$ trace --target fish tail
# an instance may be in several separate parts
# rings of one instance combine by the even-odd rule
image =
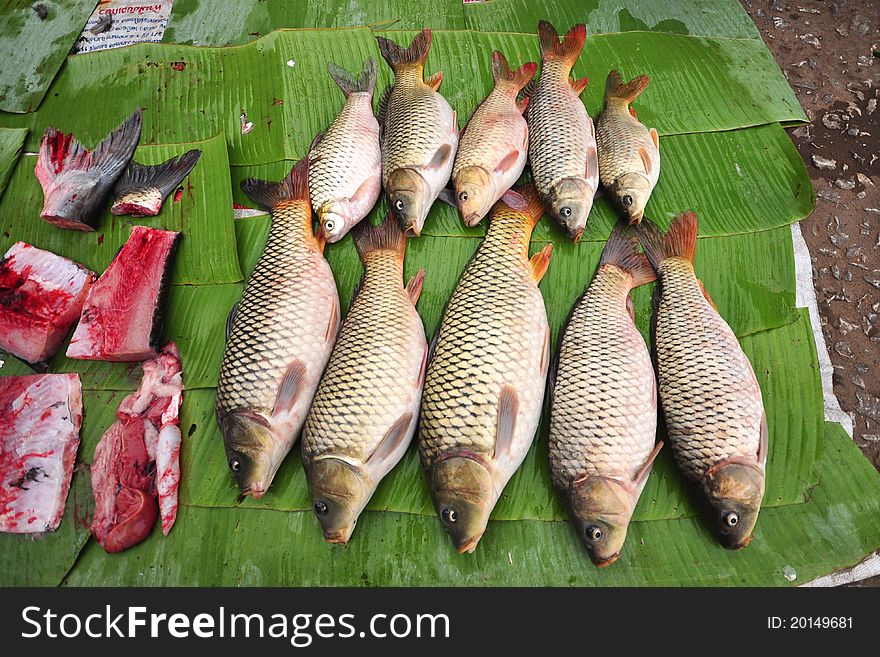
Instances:
[[[538,24],[538,33],[542,59],[546,61],[552,59],[561,60],[571,66],[576,62],[584,46],[586,34],[586,26],[582,23],[574,25],[566,34],[561,43],[554,27],[549,22],[541,20]]]
[[[367,256],[374,251],[383,250],[389,250],[397,252],[402,262],[405,252],[406,238],[397,221],[389,212],[380,224],[373,226],[367,218],[358,223],[351,231],[356,249],[362,262],[366,261]]]
[[[377,68],[375,59],[369,58],[365,63],[361,73],[356,78],[339,66],[333,63],[328,63],[328,71],[331,77],[347,98],[351,93],[364,92],[371,94],[374,92],[376,82]]]
[[[247,178],[241,182],[241,189],[252,201],[267,210],[271,210],[282,202],[294,200],[309,200],[308,181],[309,159],[306,157],[297,162],[289,174],[279,182],[273,182],[252,178]]]
[[[657,228],[650,220],[645,219],[635,227],[640,241],[651,264],[657,271],[665,259],[672,257],[683,257],[693,264],[695,255],[698,226],[698,220],[696,214],[692,211],[688,211],[676,216],[666,233]]]
[[[600,266],[608,264],[616,266],[633,277],[633,287],[637,287],[656,280],[656,275],[646,255],[639,252],[639,241],[633,226],[628,224],[617,223],[611,233],[602,253]]]
[[[158,165],[142,165],[132,160],[126,170],[116,183],[115,192],[119,197],[132,189],[152,188],[158,188],[163,197],[167,197],[193,169],[201,157],[201,150],[193,149],[180,156],[172,158]]]
[[[647,88],[650,78],[646,75],[640,75],[628,82],[624,83],[620,74],[616,69],[609,72],[605,87],[605,100],[616,99],[623,100],[628,104],[634,102],[638,96]]]
[[[513,72],[510,68],[507,59],[500,51],[494,50],[492,56],[492,65],[493,75],[495,82],[504,81],[511,82],[518,93],[531,82],[538,65],[534,62],[527,62]]]
[[[432,30],[425,28],[413,40],[409,47],[404,47],[386,38],[380,36],[376,37],[381,54],[392,69],[397,73],[399,69],[412,66],[423,68],[429,52],[432,40]]]
[[[544,214],[544,205],[533,182],[529,181],[517,187],[514,191],[525,201],[525,205],[522,211],[531,219],[535,226]]]

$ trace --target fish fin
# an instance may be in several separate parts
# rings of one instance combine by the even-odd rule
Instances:
[[[645,463],[634,476],[633,480],[636,490],[638,490],[642,488],[649,475],[655,460],[664,445],[664,441],[658,441],[648,456]]]
[[[600,185],[599,185],[596,190],[594,194],[594,200],[597,199],[602,198],[605,196],[605,192],[604,188]]]
[[[539,283],[548,270],[552,254],[553,244],[549,243],[540,250],[530,257],[530,263],[533,277],[536,283]]]
[[[412,41],[409,47],[404,47],[382,36],[376,36],[380,53],[396,74],[400,69],[412,66],[423,68],[429,52],[432,40],[432,30],[425,28]]]
[[[431,169],[438,170],[449,160],[453,153],[451,144],[445,143],[435,153],[430,162],[428,163],[426,168]]]
[[[528,201],[519,193],[509,188],[501,197],[501,200],[512,209],[522,212],[528,212]]]
[[[339,299],[334,299],[332,304],[330,316],[328,322],[325,338],[327,342],[335,342],[339,328],[340,314]]]
[[[666,233],[662,232],[651,220],[645,219],[636,226],[637,234],[646,254],[655,270],[659,270],[661,263],[669,257],[682,257],[693,263],[695,254],[698,228],[698,220],[696,214],[692,211],[688,211],[676,216]]]
[[[377,121],[381,129],[384,125],[386,121],[388,105],[390,97],[393,93],[394,85],[390,84],[386,88],[382,94],[379,101],[376,114]]]
[[[569,78],[569,83],[572,89],[576,96],[580,96],[586,88],[589,81],[586,77],[578,79],[575,79],[572,77]]]
[[[422,268],[417,273],[412,276],[406,285],[405,290],[413,306],[415,306],[422,292],[423,284],[426,269]]]
[[[629,274],[633,280],[633,288],[649,283],[656,280],[656,274],[646,255],[639,252],[639,241],[633,226],[629,224],[617,223],[613,229],[601,255],[600,265],[613,265]]]
[[[532,80],[537,69],[537,63],[533,62],[527,62],[514,71],[512,71],[505,56],[499,51],[495,50],[492,54],[492,65],[493,77],[497,85],[498,82],[511,82],[518,93]]]
[[[297,162],[289,174],[281,182],[273,182],[250,178],[241,181],[241,189],[251,200],[265,209],[270,211],[280,203],[292,200],[309,200],[308,181],[309,159],[306,157]]]
[[[494,457],[497,458],[502,455],[507,455],[511,453],[519,409],[518,393],[512,385],[504,384],[501,388],[498,404],[497,415],[496,440],[495,444]]]
[[[520,156],[520,152],[516,150],[511,150],[499,163],[494,169],[494,173],[505,173],[513,168]]]
[[[550,359],[550,329],[548,324],[545,328],[545,335],[541,358],[540,374],[543,378],[547,375]]]
[[[596,145],[592,144],[586,149],[585,176],[585,180],[595,180],[598,176],[598,154]]]
[[[659,136],[657,130],[654,128],[650,128],[649,133],[654,144],[659,151]]]
[[[323,255],[324,254],[327,242],[323,232],[319,227],[317,231],[314,235],[318,251]]]
[[[638,150],[638,154],[644,166],[646,175],[650,177],[652,176],[653,165],[650,154],[647,149],[643,146],[639,146]]]
[[[419,374],[417,387],[420,391],[423,388],[425,380],[428,362],[432,351],[433,343],[430,345],[426,344],[423,353]]]
[[[699,285],[702,294],[706,300],[715,311],[718,312],[717,306],[716,305],[710,296],[703,283],[699,278],[697,281]]]
[[[517,96],[517,109],[525,116],[527,116],[527,109],[531,99],[537,87],[536,83],[533,78],[523,87]]]
[[[638,120],[638,116],[636,111],[633,107],[629,107],[628,111],[631,117],[635,119],[636,120]]]
[[[300,359],[294,359],[285,372],[278,390],[272,412],[273,417],[283,413],[288,412],[292,409],[304,386],[307,370],[305,365]]]
[[[452,123],[453,129],[453,133],[457,135],[459,139],[461,135],[461,132],[458,127],[457,114],[457,110],[453,110],[453,119]]]
[[[633,322],[635,322],[635,311],[634,304],[630,295],[627,293],[625,305],[627,313],[630,317]]]
[[[327,68],[331,77],[346,97],[353,93],[364,92],[372,94],[375,88],[377,72],[376,60],[371,57],[366,61],[362,70],[356,78],[339,66],[333,63],[328,63]]]
[[[91,153],[91,168],[98,168],[105,176],[114,176],[129,163],[138,144],[141,135],[142,123],[141,109],[137,108],[125,121],[105,138]]]
[[[374,185],[381,184],[376,178],[371,176],[371,177],[366,178],[353,195],[349,198],[349,202],[354,206],[358,206],[370,197],[374,192]]]
[[[424,83],[434,91],[438,91],[443,79],[443,75],[442,71],[438,71],[425,79]]]
[[[757,461],[763,466],[765,466],[768,454],[769,442],[769,433],[766,412],[762,413],[761,428],[761,432],[759,446],[757,454]]]
[[[527,109],[530,102],[530,97],[525,97],[516,101],[516,105],[518,110],[521,114],[525,115]]]
[[[232,307],[229,312],[227,317],[225,333],[226,339],[228,341],[230,335],[237,315],[240,304],[240,302],[236,302]]]
[[[447,187],[444,187],[440,192],[437,199],[456,209],[457,210],[458,208],[455,197],[454,190]]]
[[[163,201],[175,189],[180,185],[183,180],[192,170],[200,159],[202,151],[193,149],[180,156],[172,158],[158,165],[142,165],[132,159],[126,170],[117,181],[114,187],[114,194],[118,197],[132,190],[152,187],[159,190]]]
[[[414,418],[413,412],[406,412],[397,419],[385,433],[380,443],[373,453],[367,458],[366,463],[372,466],[382,468],[386,463],[398,450],[404,446],[403,443],[408,439],[409,430]]]
[[[538,34],[542,59],[546,61],[553,59],[560,60],[571,66],[576,62],[584,46],[586,34],[586,26],[582,24],[576,24],[568,31],[560,44],[557,31],[550,23],[542,20],[538,24]]]
[[[625,83],[617,70],[611,70],[606,80],[605,93],[605,100],[616,99],[622,100],[628,104],[633,102],[647,88],[650,78],[646,75],[640,75]]]
[[[399,225],[389,211],[380,224],[374,226],[366,218],[354,226],[351,231],[357,252],[362,262],[366,262],[366,257],[372,252],[380,250],[388,250],[396,252],[402,261],[405,252],[406,238]]]
[[[326,133],[324,132],[318,132],[314,137],[310,145],[308,153],[312,153],[316,147],[320,144],[324,137]]]
[[[526,208],[522,211],[532,220],[533,226],[539,222],[544,213],[544,207],[536,188],[532,182],[528,182],[517,187],[513,191],[526,200]]]

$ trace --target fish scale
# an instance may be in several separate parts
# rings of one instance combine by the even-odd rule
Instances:
[[[631,116],[625,107],[617,111],[606,110],[598,119],[596,133],[598,145],[599,168],[600,180],[604,186],[611,187],[618,178],[628,173],[636,173],[645,174],[645,167],[638,153],[638,148],[643,147],[653,155],[657,150],[647,129],[641,122]],[[656,168],[656,174],[651,177],[655,184],[659,175],[659,163]]]
[[[564,330],[553,392],[549,447],[551,475],[556,488],[565,489],[574,481],[586,475],[614,477],[627,482],[644,466],[654,446],[656,422],[656,403],[653,368],[647,348],[626,309],[633,278],[615,265],[600,267],[588,291],[575,307]]]
[[[763,410],[760,389],[750,364],[731,329],[705,298],[690,263],[686,259],[674,257],[664,260],[659,272],[662,288],[656,319],[655,336],[659,377],[659,386],[668,432],[676,462],[686,477],[696,481],[720,461],[734,457],[753,459],[759,448]]]

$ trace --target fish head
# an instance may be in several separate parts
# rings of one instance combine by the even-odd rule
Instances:
[[[750,543],[764,493],[765,477],[763,469],[754,463],[740,461],[726,460],[712,467],[702,478],[701,485],[707,496],[712,515],[712,523],[722,546],[729,549],[741,549]]]
[[[349,540],[361,512],[372,494],[372,490],[364,480],[363,473],[353,466],[336,458],[322,458],[312,461],[308,468],[308,482],[315,515],[322,529],[325,541],[333,543],[345,544]]]
[[[620,206],[626,213],[630,224],[636,224],[640,223],[644,215],[645,208],[653,188],[650,180],[644,175],[640,173],[626,173],[616,181],[614,193],[616,199]]]
[[[275,457],[275,441],[268,423],[261,415],[244,413],[231,413],[220,421],[227,455],[227,464],[242,496],[251,495],[256,499],[260,498],[269,487],[280,463]]]
[[[469,166],[461,169],[453,179],[453,185],[456,203],[465,224],[470,227],[476,226],[489,211],[494,202],[492,193],[494,187],[492,179],[488,172],[483,168],[478,166]]]
[[[319,230],[327,243],[334,243],[343,238],[346,232],[346,228],[352,221],[350,205],[347,200],[342,199],[325,202],[317,211]]]
[[[586,180],[579,178],[565,178],[554,185],[550,192],[547,205],[550,213],[558,223],[564,227],[569,237],[576,242],[580,240],[586,227],[588,217],[592,207],[595,191]]]
[[[392,212],[404,232],[412,232],[417,238],[420,234],[435,196],[427,181],[415,170],[411,168],[400,168],[393,171],[389,176],[385,186]]]
[[[605,477],[591,476],[573,483],[567,491],[567,502],[578,534],[592,562],[600,568],[609,565],[618,559],[626,537],[634,506],[631,492],[621,482]]]
[[[486,529],[489,516],[497,498],[493,477],[482,462],[468,456],[453,455],[435,463],[430,470],[429,480],[435,508],[445,530],[460,553],[472,553]]]

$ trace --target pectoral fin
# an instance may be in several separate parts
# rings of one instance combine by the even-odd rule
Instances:
[[[502,195],[501,200],[511,208],[521,212],[527,212],[528,208],[528,202],[522,195],[515,191],[511,190],[508,190]]]
[[[548,269],[552,254],[553,244],[548,244],[538,252],[531,256],[530,261],[533,277],[537,283],[540,282]]]
[[[495,173],[500,173],[502,174],[507,172],[513,168],[519,158],[519,152],[516,150],[512,150],[507,154],[495,168]]]
[[[427,168],[437,170],[441,169],[447,162],[450,158],[452,154],[452,148],[450,144],[444,144],[437,150],[429,163],[428,163]]]
[[[658,441],[649,455],[645,463],[635,475],[633,482],[637,490],[640,490],[643,486],[649,475],[653,464],[664,444],[664,441]]]
[[[232,307],[228,314],[226,324],[226,328],[225,332],[226,340],[228,341],[230,335],[237,315],[240,304],[240,302],[236,302]]]
[[[513,442],[519,408],[518,394],[513,386],[506,384],[501,387],[498,404],[495,449],[494,454],[495,458],[509,455],[512,451]]]
[[[659,150],[659,136],[657,130],[653,128],[649,128],[649,133],[654,144],[657,149]]]
[[[458,210],[458,208],[455,196],[454,190],[447,188],[443,188],[440,192],[437,199]]]
[[[339,326],[339,317],[340,311],[338,299],[334,299],[332,303],[330,315],[325,336],[326,341],[331,342],[335,342]]]
[[[425,275],[425,269],[420,269],[409,281],[406,286],[406,292],[412,304],[415,306],[419,298],[422,291],[424,277]]]
[[[379,445],[373,453],[367,458],[367,463],[373,468],[386,469],[388,459],[392,458],[399,449],[404,447],[404,443],[409,436],[409,428],[413,420],[413,414],[410,412],[406,412],[398,418],[390,428],[385,433]]]
[[[642,161],[647,176],[652,177],[652,172],[653,166],[650,154],[644,146],[640,146],[638,149],[639,156]]]
[[[765,466],[768,453],[769,432],[766,414],[766,411],[762,416],[760,441],[757,456],[758,462]]]
[[[295,358],[288,367],[281,382],[272,411],[272,415],[276,416],[282,413],[290,411],[301,393],[304,386],[307,371],[305,364],[301,361]]]

